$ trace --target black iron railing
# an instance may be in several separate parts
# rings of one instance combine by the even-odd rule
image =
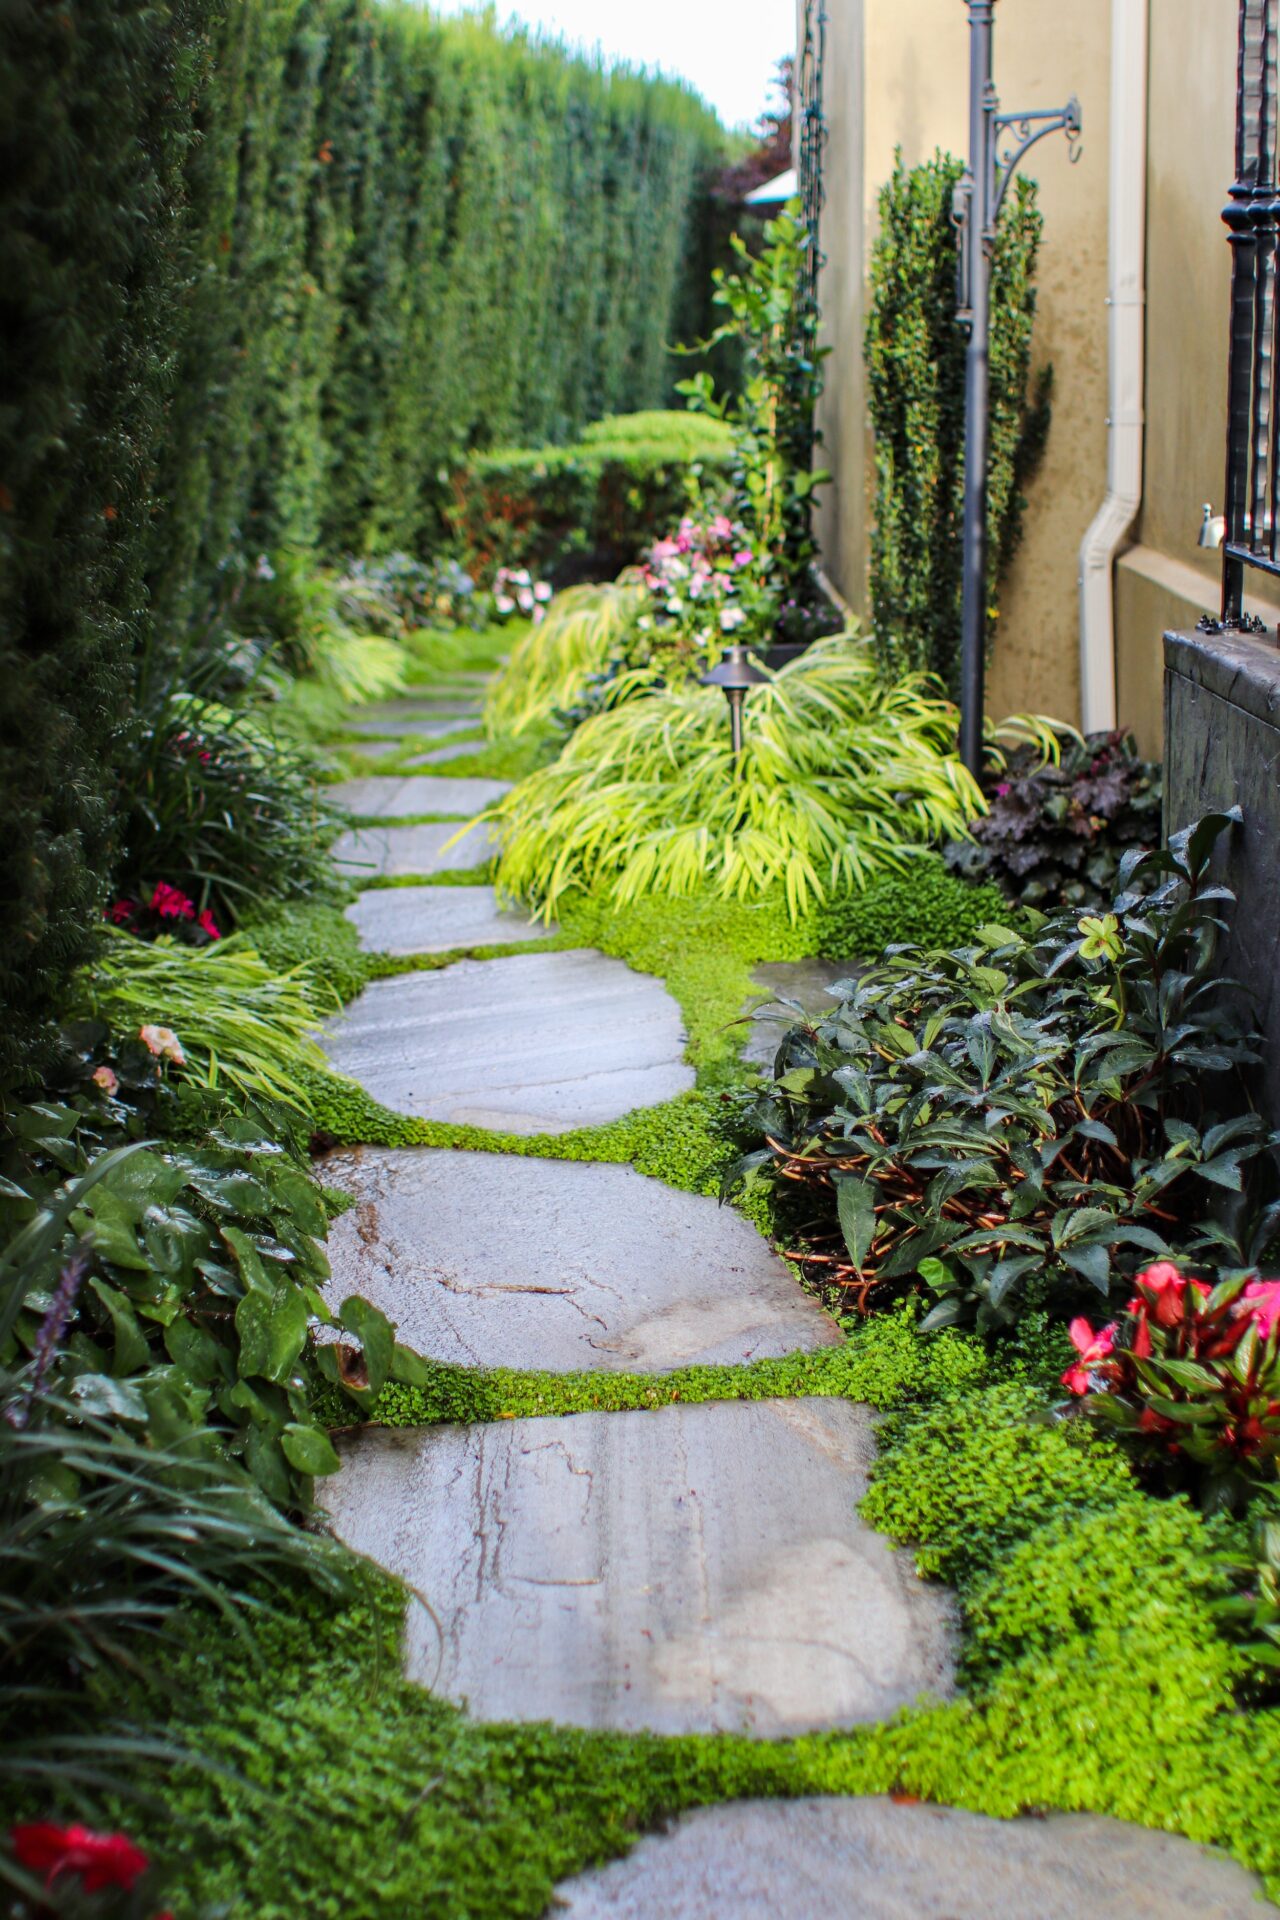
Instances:
[[[1222,618],[1225,624],[1242,625],[1245,570],[1250,566],[1280,576],[1280,423],[1274,373],[1277,316],[1277,239],[1280,234],[1280,178],[1277,173],[1277,33],[1280,28],[1280,0],[1240,0],[1236,136],[1236,175],[1223,216],[1232,250],[1232,274]]]

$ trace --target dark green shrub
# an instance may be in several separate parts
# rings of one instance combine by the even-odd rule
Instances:
[[[862,889],[837,896],[812,911],[814,951],[831,958],[879,959],[888,947],[899,944],[938,949],[968,945],[982,925],[1008,917],[1007,903],[996,886],[971,884],[947,871],[939,855],[929,850],[912,860],[906,872],[881,874],[870,878]]]
[[[1009,1321],[1020,1294],[1046,1298],[1061,1315],[1090,1291],[1106,1300],[1118,1275],[1177,1246],[1222,1249],[1231,1237],[1207,1219],[1215,1193],[1241,1191],[1242,1169],[1268,1142],[1257,1115],[1220,1120],[1209,1076],[1253,1059],[1252,1040],[1234,1025],[1217,988],[1213,951],[1222,891],[1206,885],[1208,854],[1227,817],[1212,816],[1173,839],[1167,852],[1127,855],[1120,883],[1159,882],[1149,894],[1126,890],[1104,920],[1063,914],[1024,938],[998,925],[980,930],[972,946],[939,956],[906,950],[852,983],[827,1016],[790,1029],[753,1117],[763,1144],[738,1164],[799,1210],[812,1273],[851,1289],[860,1306],[922,1280],[938,1299],[926,1327],[976,1315],[980,1327]]]
[[[130,656],[146,631],[144,575],[152,545],[152,470],[181,323],[186,276],[182,172],[193,130],[192,95],[203,71],[204,0],[92,0],[67,8],[15,0],[0,11],[0,352],[7,396],[0,417],[0,1021],[0,1083],[31,1067],[43,1026],[101,905],[112,848],[112,800],[130,717]]]
[[[963,502],[963,412],[965,333],[956,320],[957,237],[950,208],[963,163],[942,153],[910,170],[900,160],[880,197],[880,227],[871,259],[871,303],[864,343],[877,472],[869,573],[873,627],[886,672],[931,669],[956,692],[961,601],[961,529]],[[1031,339],[1035,305],[1033,281],[1042,226],[1033,182],[1019,177],[1006,203],[996,238],[991,298],[988,641],[997,629],[999,580],[1020,538],[1024,486],[1042,450],[1048,427],[1050,376],[1046,369],[1028,400]]]
[[[256,716],[187,694],[165,695],[140,725],[119,800],[120,857],[114,879],[122,900],[150,902],[157,881],[181,889],[224,932],[230,931],[250,907],[311,896],[332,896],[338,884],[326,848],[341,826],[341,816],[326,802],[315,764],[305,752],[269,734]]]
[[[647,545],[676,526],[687,506],[689,473],[700,474],[711,495],[726,493],[731,450],[728,432],[717,423],[684,413],[649,413],[597,422],[575,445],[508,449],[476,455],[454,478],[449,520],[467,566],[486,582],[501,565],[524,565],[563,579],[584,570],[606,578],[638,560]]]
[[[1004,767],[983,777],[990,811],[969,825],[971,840],[949,842],[944,853],[949,867],[973,880],[992,880],[1014,901],[1050,912],[1062,907],[1095,907],[1111,899],[1121,858],[1130,848],[1155,846],[1161,834],[1162,766],[1139,759],[1131,736],[1118,732],[1063,739],[1060,763],[1045,762],[1037,747],[1025,746],[1006,756]]]

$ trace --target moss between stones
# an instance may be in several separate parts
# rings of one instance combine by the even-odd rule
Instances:
[[[369,1569],[357,1573],[355,1598],[338,1609],[306,1592],[289,1595],[263,1635],[264,1666],[202,1619],[168,1657],[174,1687],[171,1737],[199,1747],[204,1768],[166,1768],[159,1810],[142,1814],[143,1835],[180,1875],[179,1920],[199,1902],[224,1903],[228,1920],[365,1920],[531,1920],[544,1913],[556,1880],[626,1850],[640,1829],[689,1807],[750,1795],[898,1792],[1003,1816],[1055,1807],[1109,1814],[1226,1847],[1280,1892],[1280,1711],[1240,1711],[1241,1657],[1205,1621],[1220,1578],[1213,1557],[1225,1534],[1178,1501],[1160,1502],[1138,1491],[1112,1442],[1088,1430],[1032,1423],[1050,1396],[1043,1377],[1059,1360],[1045,1335],[994,1355],[968,1334],[922,1343],[905,1313],[860,1325],[846,1363],[859,1395],[893,1412],[865,1514],[954,1580],[964,1613],[967,1696],[875,1725],[774,1743],[727,1736],[668,1738],[478,1724],[397,1676],[401,1595]]]

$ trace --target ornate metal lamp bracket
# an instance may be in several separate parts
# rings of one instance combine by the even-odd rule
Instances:
[[[1062,109],[993,115],[993,141],[994,191],[992,197],[992,229],[997,221],[1009,186],[1022,159],[1031,147],[1050,134],[1062,131],[1068,140],[1070,164],[1078,163],[1082,152],[1080,141],[1082,128],[1081,107],[1074,95]]]

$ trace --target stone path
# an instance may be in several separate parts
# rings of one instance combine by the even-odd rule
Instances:
[[[329,789],[329,796],[358,817],[388,819],[434,813],[466,819],[484,810],[510,790],[510,782],[481,778],[410,776],[369,776],[337,783]]]
[[[555,1910],[567,1920],[825,1920],[1268,1920],[1278,1909],[1258,1899],[1258,1882],[1233,1861],[1181,1838],[1087,1815],[1055,1815],[1040,1819],[994,1820],[957,1809],[868,1798],[741,1802],[689,1814],[664,1835],[643,1838],[628,1857],[560,1887]]]
[[[437,953],[460,948],[545,940],[555,936],[558,929],[515,912],[499,909],[494,889],[487,886],[403,886],[366,891],[345,912],[359,931],[362,950],[394,954]]]
[[[405,1652],[408,1674],[484,1718],[674,1732],[727,1730],[768,1738],[882,1719],[920,1697],[953,1690],[954,1605],[857,1515],[876,1444],[870,1411],[839,1398],[713,1402],[351,1435],[325,1498],[339,1536],[412,1583]],[[627,1166],[475,1152],[360,1148],[328,1155],[323,1177],[356,1198],[330,1232],[333,1301],[355,1292],[386,1308],[405,1342],[427,1356],[461,1365],[599,1373],[735,1362],[831,1345],[840,1334],[746,1221],[707,1197],[677,1192]],[[1000,1822],[942,1807],[838,1798],[738,1803],[691,1814],[620,1861],[563,1885],[555,1903],[571,1920],[847,1920],[1240,1920],[1267,1913],[1241,1869],[1180,1839],[1079,1816]],[[514,1132],[563,1132],[655,1105],[692,1086],[677,1007],[661,982],[593,951],[537,951],[552,931],[500,910],[491,887],[410,885],[365,891],[348,911],[365,949],[407,956],[517,942],[529,950],[376,980],[328,1028],[332,1062],[396,1111]],[[378,825],[343,834],[334,854],[348,874],[427,876],[480,865],[493,849],[490,828],[476,825],[448,852],[454,824]],[[505,786],[448,776],[448,760],[477,749],[460,743],[416,757],[417,777],[352,780],[336,792],[363,816],[474,812]],[[358,712],[350,730],[402,743],[471,724],[475,703],[445,711],[440,691]],[[758,969],[756,982],[818,1012],[848,965]],[[781,1036],[765,1020],[754,1022],[745,1055],[766,1064]]]
[[[492,856],[497,844],[493,831],[485,824],[474,825],[458,839],[459,825],[447,822],[402,826],[375,826],[352,829],[338,836],[332,854],[342,873],[357,882],[376,877],[423,876],[437,873],[466,871],[481,865]]]
[[[482,961],[462,960],[444,969],[375,981],[330,1027],[326,1043],[332,1062],[387,1106],[414,1116],[526,1133],[562,1131],[618,1119],[635,1108],[657,1104],[693,1087],[694,1073],[682,1060],[683,1037],[677,1008],[660,981],[587,949]]]
[[[468,1152],[363,1148],[327,1155],[324,1180],[355,1195],[358,1205],[335,1221],[328,1243],[334,1304],[354,1291],[373,1301],[399,1324],[401,1339],[426,1356],[460,1364],[552,1369],[658,1369],[694,1363],[732,1363],[835,1343],[836,1325],[804,1294],[749,1222],[707,1197],[683,1193],[643,1177],[632,1168]]]
[[[365,1436],[347,1449],[332,1508],[341,1537],[406,1578],[431,1604],[411,1611],[407,1645],[408,1673],[487,1719],[553,1719],[575,1725],[678,1732],[725,1729],[769,1737],[883,1717],[924,1691],[945,1691],[950,1675],[950,1608],[855,1513],[875,1447],[870,1417],[844,1400],[816,1400],[683,1406]]]

